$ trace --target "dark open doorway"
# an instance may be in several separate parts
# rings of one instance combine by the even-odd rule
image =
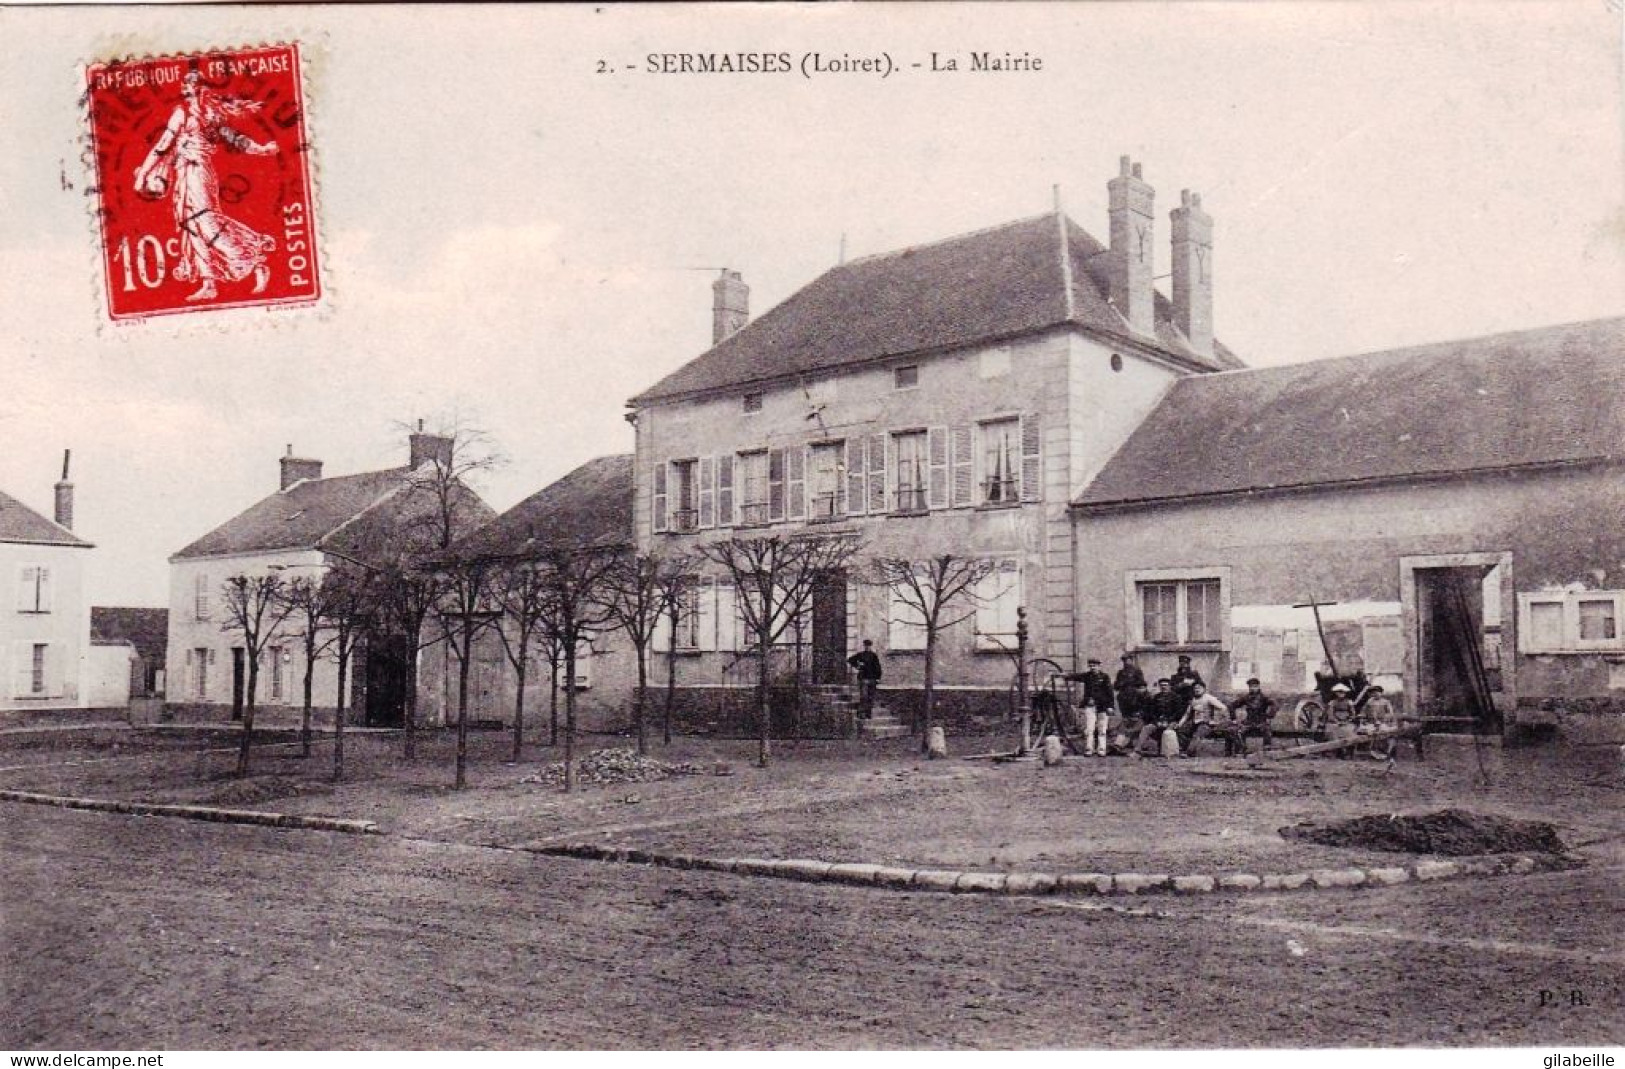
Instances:
[[[812,671],[815,684],[843,684],[849,679],[846,662],[848,641],[847,628],[847,576],[845,572],[835,572],[823,578],[814,586],[812,596]]]
[[[404,636],[369,636],[362,655],[365,698],[365,721],[367,726],[390,727],[403,727],[409,651]]]
[[[1485,576],[1493,569],[1489,565],[1415,568],[1416,615],[1415,650],[1417,711],[1426,717],[1440,718],[1435,727],[1446,730],[1498,733],[1502,725],[1496,698],[1503,687],[1498,655],[1501,627],[1486,623]]]

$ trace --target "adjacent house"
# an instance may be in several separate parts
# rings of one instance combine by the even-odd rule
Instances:
[[[590,460],[495,518],[461,545],[461,552],[490,559],[508,567],[522,567],[554,550],[622,554],[632,549],[633,456],[624,454]],[[612,627],[598,627],[577,649],[575,685],[578,730],[593,732],[624,730],[630,724],[632,688],[636,679],[635,652],[628,636]],[[474,658],[470,692],[480,718],[512,723],[516,706],[517,673],[514,661],[520,654],[519,634],[511,619],[505,621],[508,646],[488,635],[480,639]],[[561,660],[555,675],[545,635],[539,630],[526,650],[527,672],[525,700],[526,738],[539,740],[547,737],[555,707],[561,720],[565,671]]]
[[[435,520],[438,500],[428,488],[435,472],[451,469],[453,438],[420,432],[410,435],[407,463],[400,468],[323,478],[322,461],[286,455],[280,459],[280,488],[170,557],[167,708],[173,716],[240,717],[246,696],[247,662],[241,635],[224,628],[230,618],[221,591],[228,577],[270,575],[320,579],[335,562],[349,560],[364,568],[378,549]],[[349,719],[382,726],[402,723],[409,664],[416,662],[418,686],[418,723],[443,723],[447,650],[441,644],[415,649],[404,637],[377,628],[369,634],[347,685]],[[262,661],[256,698],[259,709],[301,706],[304,669],[301,630],[290,620],[270,643]],[[471,491],[460,489],[454,508],[456,531],[471,530],[491,517],[492,511]],[[316,705],[330,717],[336,697],[336,667],[322,658],[313,673]]]
[[[1095,649],[1137,649],[1149,673],[1167,672],[1184,652],[1211,681],[1237,688],[1252,674],[1285,695],[1308,691],[1324,657],[1311,603],[1319,604],[1328,647],[1340,673],[1360,669],[1405,697],[1407,707],[1489,730],[1549,716],[1553,703],[1571,712],[1625,713],[1625,382],[1625,319],[1612,319],[1278,367],[1187,378],[1177,383],[1073,502],[1077,586],[1075,628]]]
[[[765,533],[842,533],[861,540],[865,553],[919,559],[950,551],[996,561],[973,615],[946,635],[939,653],[940,701],[964,713],[1002,710],[1013,678],[1018,605],[1027,608],[1032,654],[1069,664],[1095,637],[1077,633],[1073,501],[1176,383],[1243,366],[1212,332],[1212,222],[1196,194],[1185,191],[1170,215],[1174,272],[1171,301],[1153,287],[1154,191],[1127,157],[1109,184],[1109,244],[1097,240],[1060,211],[838,265],[753,322],[748,315],[748,289],[738,273],[725,270],[714,284],[713,347],[629,401],[636,433],[634,530],[640,551],[684,552],[705,541]],[[921,637],[885,589],[864,584],[856,572],[833,578],[814,594],[808,618],[785,641],[794,647],[775,670],[812,685],[845,683],[847,655],[868,637],[882,655],[894,705],[905,705],[921,678]],[[725,577],[704,573],[675,640],[678,682],[693,705],[716,707],[756,677]]]
[[[128,647],[132,659],[129,666],[129,696],[139,698],[158,697],[164,693],[168,622],[168,610],[162,608],[112,607],[93,606],[91,610],[91,637],[93,643],[122,644]]]
[[[47,518],[8,494],[0,491],[0,573],[10,585],[10,597],[0,617],[0,711],[25,715],[32,712],[78,708],[84,704],[85,677],[90,638],[89,610],[84,591],[84,571],[91,544],[73,533],[73,486],[68,479],[68,463],[65,457],[62,479],[55,484],[54,518]]]

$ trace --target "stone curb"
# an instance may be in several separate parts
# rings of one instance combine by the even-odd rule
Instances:
[[[296,829],[330,831],[354,834],[382,834],[377,824],[371,821],[297,815],[202,806],[152,803],[51,795],[15,790],[0,790],[0,800],[68,809],[199,820],[212,822]]]
[[[1502,856],[1454,861],[1423,861],[1405,866],[1313,870],[1309,872],[1255,875],[1246,873],[1178,875],[1135,873],[1105,874],[997,873],[931,869],[915,870],[860,863],[835,863],[805,859],[713,859],[581,843],[523,848],[541,855],[587,860],[628,862],[680,869],[699,869],[770,878],[938,893],[1022,895],[1129,895],[1170,894],[1185,896],[1217,893],[1346,890],[1477,876],[1517,875],[1577,868],[1585,861],[1572,856]]]

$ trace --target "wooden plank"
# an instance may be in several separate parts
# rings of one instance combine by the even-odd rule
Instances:
[[[1262,751],[1247,758],[1248,765],[1255,765],[1267,760],[1278,761],[1330,753],[1353,748],[1368,743],[1416,736],[1419,732],[1414,726],[1389,729],[1343,739],[1283,749]]]

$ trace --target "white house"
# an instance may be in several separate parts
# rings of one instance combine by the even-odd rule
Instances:
[[[21,712],[77,708],[84,704],[85,667],[89,648],[89,608],[84,588],[84,567],[91,544],[72,533],[73,485],[68,481],[66,460],[62,480],[55,485],[55,519],[49,519],[5,493],[0,491],[0,574],[9,583],[10,593],[0,617],[0,710]]]

